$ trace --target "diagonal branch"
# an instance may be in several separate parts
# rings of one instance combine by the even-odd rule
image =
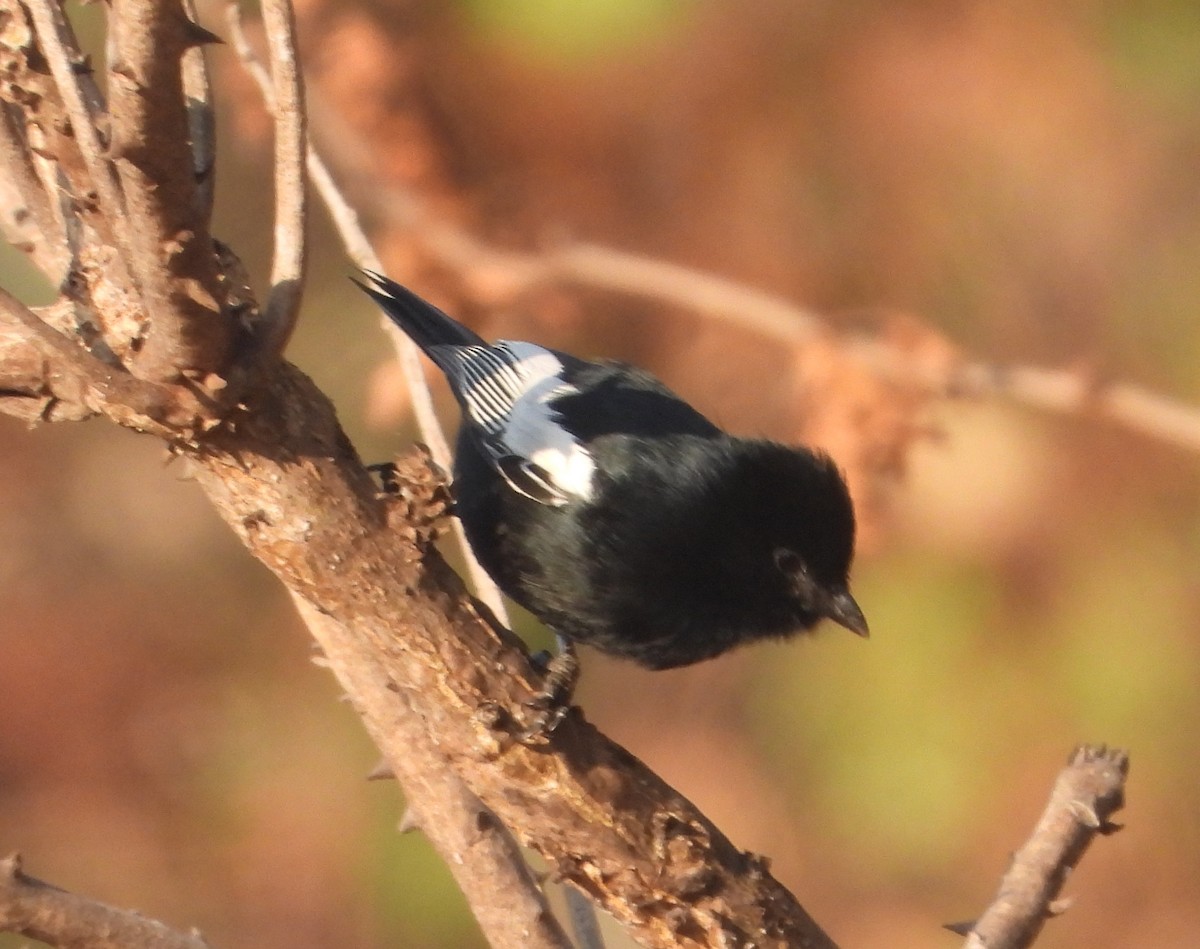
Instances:
[[[367,157],[369,146],[329,108],[317,111],[327,152],[393,225],[404,228],[434,259],[458,272],[468,293],[482,286],[492,304],[500,294],[509,300],[544,286],[568,284],[602,289],[666,302],[794,347],[831,328],[818,313],[750,286],[711,273],[589,242],[564,242],[530,253],[498,248],[433,215],[416,192],[382,179]],[[916,385],[941,398],[1002,399],[1043,411],[1072,415],[1089,414],[1108,419],[1128,429],[1193,452],[1200,452],[1200,408],[1131,383],[1098,380],[1075,368],[996,365],[983,360],[958,357],[926,367],[905,348],[877,334],[846,339],[846,352],[887,379]]]
[[[183,933],[133,911],[121,909],[74,894],[24,874],[19,855],[14,854],[0,861],[0,931],[17,934],[64,949],[210,949],[197,932]]]
[[[114,169],[108,159],[106,145],[101,139],[98,122],[100,111],[99,94],[90,76],[76,67],[84,61],[75,36],[57,0],[28,0],[28,7],[37,32],[38,43],[50,67],[57,91],[62,100],[73,136],[87,172],[91,187],[78,190],[81,198],[91,190],[110,239],[122,252],[122,258],[129,259],[133,245],[124,201]]]
[[[191,389],[144,381],[97,359],[72,340],[53,329],[9,293],[0,288],[0,409],[28,420],[76,419],[100,413],[121,425],[167,438],[185,437],[206,428],[207,407]]]
[[[435,462],[445,471],[451,471],[452,461],[449,444],[436,413],[417,346],[388,319],[380,319],[395,348],[403,373],[419,431]],[[306,163],[309,177],[320,195],[351,258],[359,267],[379,271],[385,269],[364,231],[356,213],[339,189],[320,154],[309,144],[306,150]],[[226,17],[233,45],[244,67],[257,84],[269,112],[274,109],[275,97],[270,75],[254,53],[245,32],[238,0],[232,0],[226,4]],[[475,593],[489,608],[501,623],[508,625],[507,612],[499,589],[478,563],[465,539],[460,523],[455,520],[455,531]]]
[[[222,516],[249,547],[291,590],[348,630],[349,664],[382,664],[385,675],[368,689],[343,679],[361,714],[385,726],[375,735],[383,742],[393,722],[413,708],[431,740],[469,788],[523,844],[543,854],[558,875],[586,892],[650,947],[754,944],[764,949],[798,946],[829,949],[833,944],[786,889],[771,876],[765,859],[738,850],[707,818],[645,766],[572,713],[554,732],[548,745],[529,747],[514,741],[525,708],[539,684],[520,641],[484,620],[458,578],[440,557],[425,527],[440,509],[420,472],[400,471],[401,492],[389,503],[381,503],[325,399],[301,373],[281,362],[267,369],[262,386],[249,393],[236,424],[214,430],[189,453],[197,462],[197,479]],[[381,750],[396,773],[403,772],[404,743],[385,742]]]
[[[388,759],[403,789],[409,813],[416,815],[418,824],[458,883],[490,944],[496,949],[571,949],[568,940],[552,914],[539,887],[532,878],[513,839],[463,783],[427,733],[419,717],[405,699],[399,714],[381,715],[375,702],[360,707],[366,727],[379,748],[393,750]],[[386,691],[388,683],[386,667],[378,658],[366,663],[350,630],[299,597],[292,595],[299,612],[323,651],[323,661],[352,695],[362,697]]]
[[[1111,818],[1124,805],[1124,788],[1130,764],[1126,752],[1105,747],[1082,745],[1073,752],[1067,766],[1059,775],[1046,808],[1027,842],[1017,851],[993,901],[980,919],[971,926],[963,949],[1024,949],[1033,943],[1047,919],[1066,910],[1067,901],[1057,899],[1070,871],[1076,866],[1097,834],[1110,834],[1120,828]]]

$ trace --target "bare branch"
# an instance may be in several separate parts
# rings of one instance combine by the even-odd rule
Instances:
[[[133,371],[142,378],[171,382],[186,374],[201,378],[224,372],[231,342],[231,327],[223,313],[223,296],[213,242],[199,213],[181,61],[186,50],[210,38],[186,17],[181,0],[115,0],[111,30],[115,60],[109,64],[113,154],[125,196],[130,229],[131,261],[151,321],[144,346],[133,361]]]
[[[455,878],[493,949],[570,949],[570,943],[553,916],[537,883],[533,880],[515,842],[490,811],[471,793],[427,734],[419,717],[408,707],[398,714],[391,708],[381,716],[379,706],[372,703],[359,708],[367,728],[377,746],[383,750],[404,791],[410,814],[420,814],[419,825]],[[321,647],[327,665],[349,694],[360,697],[380,694],[388,689],[387,671],[378,659],[366,664],[350,631],[294,594],[298,610]]]
[[[274,256],[270,292],[264,312],[264,346],[268,352],[282,353],[293,330],[298,314],[304,274],[306,247],[306,194],[304,165],[306,150],[306,119],[302,81],[296,55],[295,20],[289,0],[263,0],[262,9],[271,66],[272,87],[271,110],[275,120],[275,197]]]
[[[34,158],[19,123],[17,111],[7,103],[0,101],[0,189],[11,189],[11,194],[0,199],[4,228],[10,243],[26,248],[39,268],[54,281],[61,281],[65,275],[69,261],[66,235],[61,216],[48,198],[34,163]]]
[[[208,949],[208,945],[197,932],[182,933],[132,911],[116,908],[69,892],[26,875],[23,871],[19,855],[14,854],[0,861],[0,931],[22,935],[64,949]]]
[[[115,172],[107,157],[105,144],[101,140],[98,121],[100,109],[99,94],[90,76],[76,67],[84,61],[73,32],[57,0],[29,0],[28,5],[37,33],[39,45],[49,64],[58,94],[62,99],[73,137],[88,173],[91,189],[82,188],[77,196],[83,198],[92,190],[110,239],[121,249],[125,258],[129,258],[132,245],[124,201]],[[61,162],[66,156],[58,156]]]
[[[971,928],[963,949],[1022,949],[1032,944],[1047,919],[1065,909],[1058,897],[1068,875],[1077,864],[1097,834],[1109,834],[1120,828],[1110,818],[1124,803],[1124,788],[1130,764],[1126,752],[1104,746],[1078,746],[1057,779],[1046,809],[1026,843],[1016,853],[989,908]]]
[[[73,420],[100,413],[121,425],[172,439],[202,430],[208,426],[206,406],[191,389],[143,381],[92,356],[77,343],[54,330],[5,290],[0,289],[0,409],[27,420]]]
[[[1102,382],[1077,369],[1051,369],[1029,366],[1000,367],[980,362],[963,365],[944,385],[950,393],[978,397],[1001,397],[1035,408],[1067,415],[1092,414],[1108,419],[1131,430],[1193,452],[1200,452],[1200,408],[1135,385],[1118,381]]]

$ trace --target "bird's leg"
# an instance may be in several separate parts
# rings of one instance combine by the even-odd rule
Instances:
[[[523,742],[545,738],[557,727],[570,709],[572,696],[580,673],[579,661],[573,643],[565,637],[555,634],[559,652],[544,663],[544,677],[541,689],[527,705],[533,712],[518,739]]]

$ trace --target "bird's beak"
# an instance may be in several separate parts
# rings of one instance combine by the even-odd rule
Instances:
[[[842,591],[834,594],[830,599],[824,615],[854,633],[864,638],[869,638],[869,630],[867,622],[861,610],[848,591]]]

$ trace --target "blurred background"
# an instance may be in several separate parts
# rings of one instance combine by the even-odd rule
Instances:
[[[1200,404],[1200,6],[1180,0],[1063,3],[608,0],[299,0],[300,31],[317,141],[374,233],[389,270],[490,336],[510,336],[644,364],[734,432],[821,443],[848,469],[863,518],[854,587],[873,629],[866,643],[833,627],[806,641],[760,646],[690,669],[650,674],[587,652],[578,700],[590,718],[698,804],[740,847],[771,856],[773,870],[838,942],[848,947],[957,945],[940,924],[972,918],[985,906],[1075,742],[1103,740],[1132,752],[1126,831],[1096,844],[1066,888],[1075,906],[1047,927],[1039,947],[1193,946],[1200,927],[1200,582],[1198,455],[1084,413],[1059,417],[1006,400],[945,401],[875,379],[843,349],[850,335],[915,339],[915,351],[1009,365],[1070,367]],[[420,835],[394,833],[403,805],[392,782],[365,782],[377,758],[330,676],[309,663],[309,644],[277,582],[236,543],[159,444],[99,422],[32,429],[0,419],[0,851],[21,850],[30,874],[182,927],[199,926],[214,947],[479,947],[483,943],[449,877]],[[346,280],[352,266],[320,213],[305,311],[289,356],[330,394],[363,457],[381,461],[415,437],[378,317]],[[736,279],[820,315],[835,332],[794,348],[728,320],[570,282],[530,284],[481,248],[535,256],[570,241],[590,241]],[[270,255],[270,125],[230,47],[211,47],[222,126],[217,234],[240,254],[263,289]],[[32,303],[49,299],[49,288],[6,248],[0,282]],[[103,7],[71,9],[99,51]],[[226,35],[220,8],[202,6],[203,24]],[[444,239],[447,231],[479,242],[465,255]]]

